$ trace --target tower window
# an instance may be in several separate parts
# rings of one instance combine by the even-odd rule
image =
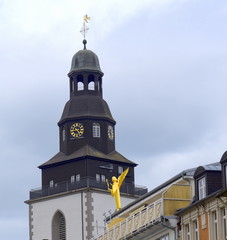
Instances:
[[[54,181],[52,179],[49,183],[50,188],[53,188],[54,186]]]
[[[84,90],[83,76],[82,75],[78,75],[77,78],[77,90],[80,91]]]
[[[123,172],[123,167],[119,166],[118,167],[118,174],[124,173]]]
[[[77,174],[76,177],[76,182],[79,182],[80,180],[80,174]]]
[[[96,174],[96,181],[100,182],[100,174]]]
[[[83,82],[78,82],[78,91],[80,91],[84,90],[84,86]]]
[[[105,175],[101,175],[101,181],[104,182],[106,181],[106,179]]]
[[[95,84],[94,79],[94,75],[89,75],[88,78],[88,90],[95,90]]]
[[[74,183],[75,181],[75,175],[72,175],[71,178],[71,183]]]
[[[100,138],[100,124],[98,123],[93,123],[93,137]]]
[[[54,216],[52,222],[52,240],[57,240],[55,239],[62,240],[66,240],[66,223],[65,218],[61,212],[59,210]]]

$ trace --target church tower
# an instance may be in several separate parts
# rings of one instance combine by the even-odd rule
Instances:
[[[102,83],[104,74],[101,69],[97,55],[86,47],[87,41],[83,40],[84,47],[73,56],[72,61],[71,68],[68,74],[69,80],[69,100],[65,105],[62,115],[58,123],[60,148],[58,153],[48,161],[39,166],[42,172],[42,188],[31,190],[30,199],[25,203],[29,204],[30,228],[30,240],[71,240],[75,239],[80,240],[90,239],[96,234],[102,232],[104,228],[103,217],[103,213],[110,210],[114,213],[115,205],[114,201],[107,189],[106,179],[111,180],[112,176],[119,176],[126,168],[130,169],[121,188],[121,194],[122,206],[128,204],[138,196],[146,193],[146,189],[135,187],[134,180],[134,168],[137,164],[127,159],[115,150],[115,126],[116,122],[112,116],[108,105],[103,98],[103,92]]]

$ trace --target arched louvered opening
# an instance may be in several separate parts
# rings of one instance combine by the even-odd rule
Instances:
[[[66,240],[66,223],[64,215],[59,211],[57,211],[54,216],[52,220],[52,240]]]
[[[88,90],[95,90],[95,84],[94,79],[94,75],[89,75],[88,78]]]
[[[78,75],[77,78],[77,90],[79,91],[83,91],[84,90],[84,86],[83,77],[82,75]]]

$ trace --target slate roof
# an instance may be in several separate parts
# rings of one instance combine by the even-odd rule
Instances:
[[[40,169],[45,168],[54,165],[59,165],[73,160],[85,158],[86,157],[97,158],[110,161],[117,162],[125,163],[131,165],[136,166],[137,164],[129,160],[122,155],[116,151],[114,151],[108,154],[105,154],[88,145],[87,145],[69,155],[65,155],[64,153],[60,152],[58,153],[52,158],[50,160],[39,166]]]
[[[71,67],[70,71],[68,75],[69,75],[73,72],[82,71],[91,71],[100,72],[103,76],[103,72],[102,72],[100,67],[99,60],[96,54],[90,50],[84,49],[79,51],[73,56],[72,60]]]
[[[61,124],[65,121],[77,118],[81,118],[90,117],[95,118],[104,119],[108,118],[111,122],[115,123],[115,121],[112,116],[109,108],[108,105],[105,100],[104,100],[100,97],[95,96],[81,95],[83,96],[78,96],[70,99],[66,104],[61,118],[58,124],[60,125]]]

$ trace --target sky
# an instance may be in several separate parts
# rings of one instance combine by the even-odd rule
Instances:
[[[82,42],[83,38],[80,32],[84,15],[88,14],[91,18],[87,35],[87,47],[98,55],[102,71],[104,72],[103,84],[104,98],[108,103],[116,123],[116,149],[127,158],[137,163],[136,172],[136,183],[152,189],[184,170],[219,161],[226,149],[227,137],[227,113],[226,109],[227,95],[227,0],[96,0],[0,0],[0,80],[1,84],[0,105],[0,159],[1,163],[0,186],[1,196],[0,239],[17,240],[29,239],[28,206],[23,202],[29,198],[29,190],[41,187],[41,172],[37,167],[48,160],[59,151],[58,124],[65,104],[69,97],[69,84],[67,75],[70,69],[72,56],[83,47]]]

